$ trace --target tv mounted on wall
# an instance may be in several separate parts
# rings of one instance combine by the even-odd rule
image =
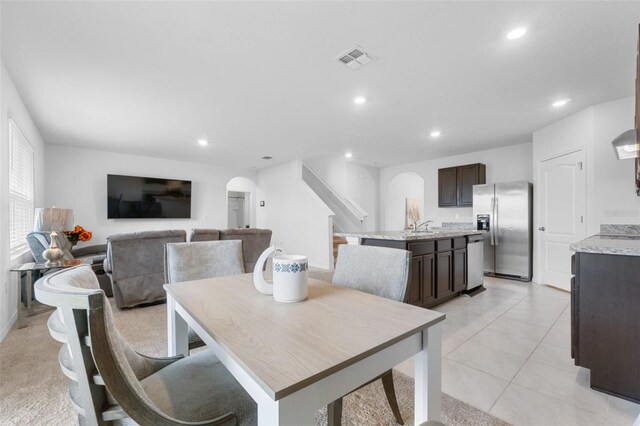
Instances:
[[[171,179],[129,176],[107,174],[108,219],[182,218],[191,218],[191,181]]]

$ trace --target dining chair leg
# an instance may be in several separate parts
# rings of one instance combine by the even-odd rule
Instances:
[[[342,414],[342,410],[343,400],[344,399],[340,398],[327,405],[327,418],[328,426],[341,426]]]
[[[404,426],[404,422],[400,413],[395,392],[392,370],[389,370],[387,373],[383,374],[381,378],[386,396],[397,423]]]

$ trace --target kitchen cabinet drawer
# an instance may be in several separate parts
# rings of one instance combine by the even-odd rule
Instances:
[[[435,241],[425,241],[423,242],[411,243],[408,244],[408,250],[411,251],[413,256],[435,253]]]
[[[466,237],[460,237],[458,238],[454,238],[453,241],[453,249],[462,249],[466,248]]]
[[[437,240],[435,243],[435,247],[437,252],[449,251],[452,250],[452,240],[450,239],[444,239],[442,240]]]

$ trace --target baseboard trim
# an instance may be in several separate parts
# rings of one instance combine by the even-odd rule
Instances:
[[[12,328],[13,326],[17,321],[17,311],[15,311],[10,318],[8,322],[0,332],[0,342],[2,342],[8,334]]]

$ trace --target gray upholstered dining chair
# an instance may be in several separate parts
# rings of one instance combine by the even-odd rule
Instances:
[[[398,301],[403,303],[406,298],[411,252],[399,249],[345,244],[339,246],[337,261],[333,277],[333,284],[339,286],[346,287]],[[394,387],[392,370],[388,370],[368,383],[381,379],[386,396],[397,423],[403,425],[404,423],[400,413]],[[329,426],[341,424],[342,414],[342,397],[328,405],[328,420]]]
[[[72,403],[77,412],[80,424],[101,425],[129,417],[141,425],[223,425],[256,423],[256,404],[227,370],[208,350],[188,357],[153,358],[142,355],[133,350],[116,329],[111,307],[90,267],[84,265],[51,273],[36,283],[36,296],[39,301],[58,308],[48,320],[49,331],[53,338],[63,343],[58,356],[62,371],[69,379],[69,390]]]
[[[229,240],[227,241],[204,241],[181,243],[169,243],[165,245],[164,263],[165,267],[165,283],[171,283],[240,274],[245,273],[243,261],[242,240]],[[189,327],[189,349],[193,349],[204,345],[204,341]]]

